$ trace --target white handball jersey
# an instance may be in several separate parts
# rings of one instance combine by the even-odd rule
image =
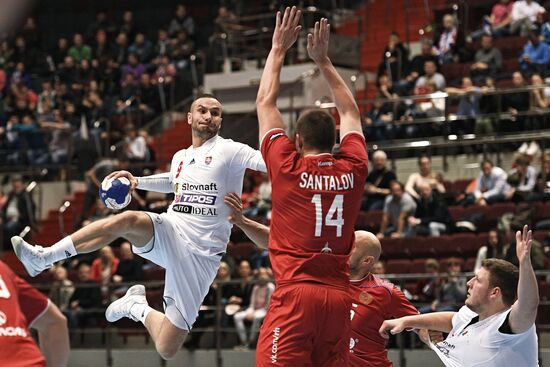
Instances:
[[[214,254],[225,251],[229,238],[232,225],[228,220],[231,210],[224,202],[224,195],[233,192],[241,195],[244,173],[247,168],[258,171],[266,172],[266,167],[260,152],[246,145],[216,136],[197,148],[190,147],[179,151],[172,158],[169,180],[175,194],[175,198],[168,210],[169,215],[177,216],[180,229],[179,234],[183,240],[194,246],[203,253]]]
[[[506,319],[511,309],[501,312],[481,321],[472,322],[478,315],[464,305],[454,316],[452,320],[453,328],[445,340],[436,344],[431,343],[431,347],[447,367],[504,367],[508,366],[519,367],[538,367],[538,358],[537,337],[534,325],[524,333],[518,334],[506,334],[498,331]]]

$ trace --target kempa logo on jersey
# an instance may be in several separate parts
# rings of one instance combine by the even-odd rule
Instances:
[[[7,321],[7,316],[6,318],[5,312],[4,314],[1,310],[0,313],[0,326],[4,325]]]
[[[172,207],[172,209],[176,212],[186,214],[191,214],[208,217],[217,216],[217,212],[216,208],[195,207],[190,205],[185,205],[177,204]]]
[[[180,203],[195,203],[207,205],[215,205],[217,196],[208,195],[188,194],[179,194],[175,196],[175,202]]]
[[[15,337],[13,336],[26,337],[27,333],[25,329],[20,327],[0,327],[0,336]],[[4,325],[7,321],[7,317],[4,313],[0,311],[0,326]]]

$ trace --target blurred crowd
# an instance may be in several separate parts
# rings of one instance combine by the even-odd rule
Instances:
[[[485,15],[481,28],[469,34],[460,25],[455,14],[444,14],[433,33],[433,39],[425,38],[421,41],[420,53],[410,58],[410,52],[396,32],[391,34],[377,71],[377,94],[374,101],[367,107],[368,111],[364,120],[364,131],[372,140],[379,141],[403,138],[491,133],[535,130],[549,127],[547,114],[550,103],[550,88],[546,87],[550,75],[549,62],[550,23],[547,19],[546,9],[537,2],[530,0],[499,0],[494,5],[490,15]],[[508,46],[506,39],[513,40],[514,47],[503,52],[495,43]],[[452,120],[450,124],[437,119],[446,116]],[[498,90],[510,90],[499,96]],[[430,97],[414,97],[434,94]],[[524,90],[531,85],[532,90]],[[447,93],[447,97],[437,92]]]

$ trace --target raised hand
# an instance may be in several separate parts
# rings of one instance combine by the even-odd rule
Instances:
[[[328,48],[330,29],[330,24],[328,24],[328,20],[326,18],[322,18],[321,20],[315,23],[313,34],[308,34],[307,45],[307,49],[309,57],[317,64],[324,61],[328,60]]]
[[[528,265],[530,262],[530,254],[532,242],[532,231],[528,229],[528,225],[525,225],[522,232],[517,230],[516,235],[516,251],[519,262],[519,264],[523,264],[525,261]]]
[[[233,224],[238,224],[242,223],[243,219],[242,208],[242,203],[241,199],[237,194],[233,193],[228,193],[224,199],[225,204],[231,208],[232,212],[229,216],[228,220]]]
[[[127,178],[130,182],[131,188],[132,191],[136,189],[137,185],[137,180],[130,172],[123,170],[119,171],[117,171],[113,172],[107,176],[106,177],[105,179],[113,179],[113,180],[118,178],[123,177]]]
[[[299,24],[301,17],[301,12],[295,5],[291,8],[287,7],[282,15],[280,11],[276,13],[276,23],[272,41],[272,48],[280,49],[285,52],[295,43],[302,27]]]

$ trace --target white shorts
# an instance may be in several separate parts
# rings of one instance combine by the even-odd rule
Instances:
[[[215,277],[223,254],[211,255],[202,254],[196,250],[194,246],[184,241],[180,234],[181,229],[175,223],[174,219],[166,213],[159,214],[146,212],[152,220],[154,228],[154,235],[152,240],[143,247],[133,247],[134,253],[166,269],[165,279],[164,296],[165,315],[176,327],[186,330],[190,330],[198,315],[199,308],[208,292],[209,288]]]

